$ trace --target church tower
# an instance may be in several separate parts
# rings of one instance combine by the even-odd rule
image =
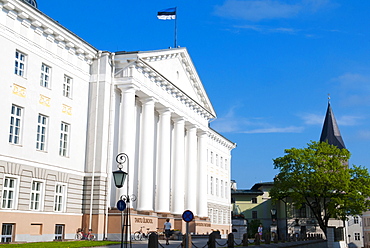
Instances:
[[[326,142],[331,145],[334,145],[341,149],[346,148],[343,140],[338,127],[334,114],[330,105],[330,99],[328,102],[328,106],[324,122],[320,139],[320,142]]]

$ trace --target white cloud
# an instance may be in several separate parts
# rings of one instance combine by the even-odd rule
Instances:
[[[301,30],[291,28],[287,28],[281,27],[277,28],[273,28],[265,26],[257,25],[241,25],[239,26],[234,26],[235,28],[244,29],[248,29],[263,33],[283,33],[294,34],[300,31]]]
[[[322,125],[324,121],[325,116],[321,115],[313,114],[305,114],[300,116],[303,120],[305,125],[318,125],[318,124]]]
[[[310,12],[314,12],[326,6],[330,2],[327,0],[296,0],[292,1],[264,0],[252,0],[248,1],[238,0],[226,0],[222,6],[216,6],[215,10],[215,14],[222,17],[226,17],[236,19],[241,19],[253,21],[259,21],[265,19],[292,18],[303,12],[309,11]]]
[[[217,119],[211,123],[212,128],[213,128],[219,132],[224,133],[298,133],[302,132],[304,128],[295,126],[281,127],[277,127],[273,124],[266,121],[266,118],[256,117],[246,118],[235,115],[235,110],[240,106],[235,106],[230,109],[226,115]]]
[[[267,128],[255,129],[247,131],[243,131],[242,133],[301,133],[304,129],[303,127],[291,126],[287,127],[273,127]]]
[[[362,74],[349,72],[332,79],[331,81],[338,90],[342,98],[345,99],[344,104],[348,106],[355,106],[366,105],[366,106],[370,105],[370,74]]]

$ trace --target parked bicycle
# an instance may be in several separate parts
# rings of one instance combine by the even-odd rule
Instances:
[[[134,233],[134,240],[140,241],[138,240],[148,239],[150,234],[155,233],[157,232],[155,231],[148,231],[151,229],[147,228],[147,232],[145,233],[143,232],[143,228],[145,228],[145,226],[143,226],[139,228],[141,229],[135,232]]]
[[[80,240],[87,240],[94,241],[95,239],[95,235],[92,234],[92,229],[89,229],[88,233],[84,233],[82,229],[80,227],[77,231],[75,238],[75,239]]]

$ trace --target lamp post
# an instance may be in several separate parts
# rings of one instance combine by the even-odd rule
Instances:
[[[120,208],[121,212],[121,221],[122,225],[121,230],[121,248],[123,248],[124,233],[126,238],[125,246],[126,248],[128,244],[130,244],[130,248],[132,247],[131,240],[131,236],[130,213],[130,207],[129,184],[129,179],[128,175],[129,167],[129,159],[126,153],[121,153],[116,156],[116,158],[117,166],[118,170],[113,172],[113,176],[115,185],[118,188],[122,188],[125,182],[126,177],[127,179],[126,183],[127,185],[127,195],[123,195],[120,197],[120,201],[124,201],[126,204],[125,203],[126,214],[124,219],[122,222],[123,216],[123,212]],[[122,171],[123,165],[126,164],[127,168],[127,172]],[[117,203],[117,205],[123,205],[118,203]]]

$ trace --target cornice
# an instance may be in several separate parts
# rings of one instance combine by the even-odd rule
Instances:
[[[210,101],[209,101],[202,83],[190,58],[187,53],[185,48],[181,48],[179,49],[175,49],[163,50],[145,53],[144,52],[145,56],[140,56],[141,54],[140,52],[138,55],[142,61],[151,62],[171,59],[178,58],[181,62],[185,72],[186,72],[189,79],[193,88],[199,96],[203,105],[205,108],[213,111],[213,108]],[[214,115],[216,113],[211,113]]]
[[[214,130],[210,128],[209,134],[209,138],[215,142],[222,145],[223,146],[230,150],[236,148],[236,143],[234,143],[227,139],[225,137],[218,133]]]
[[[123,68],[119,68],[115,73],[115,78],[117,79],[128,78],[133,79],[133,70],[137,71],[154,83],[159,88],[166,92],[179,101],[187,108],[192,110],[200,115],[204,118],[208,120],[215,117],[212,112],[208,110],[193,99],[175,85],[169,80],[153,68],[145,61],[141,59],[134,60],[130,60],[128,64]]]
[[[32,29],[39,35],[44,35],[46,39],[52,42],[56,42],[58,46],[64,49],[68,50],[68,52],[76,56],[90,65],[92,63],[92,59],[95,58],[97,50],[89,44],[58,23],[47,16],[37,9],[36,9],[24,2],[17,0],[0,0],[0,9],[4,9],[8,16],[22,23],[23,25]]]

